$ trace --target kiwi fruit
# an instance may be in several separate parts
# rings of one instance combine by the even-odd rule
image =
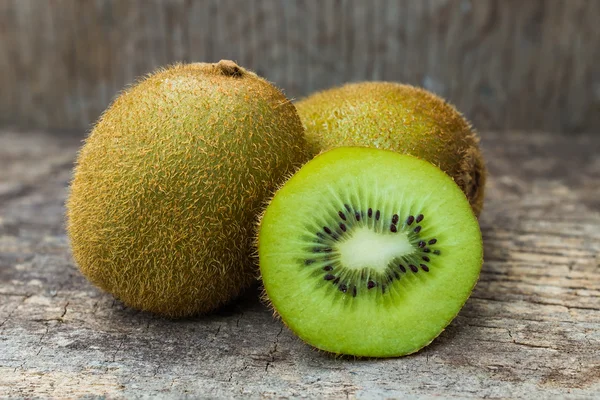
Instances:
[[[278,190],[264,213],[258,235],[258,249],[260,268],[266,294],[276,312],[291,330],[310,345],[330,353],[371,357],[401,356],[418,351],[439,335],[464,305],[478,279],[483,260],[482,240],[478,222],[465,195],[450,177],[434,165],[415,157],[381,149],[342,147],[321,154],[306,164]]]
[[[266,200],[283,179],[309,158],[301,122],[292,103],[272,84],[230,61],[224,60],[214,64],[200,63],[175,65],[158,71],[125,90],[103,114],[86,140],[78,156],[67,202],[67,228],[74,257],[81,271],[92,283],[109,292],[132,308],[153,312],[168,317],[180,317],[209,312],[232,299],[256,279],[257,267],[253,258],[256,221]]]
[[[391,82],[365,82],[349,84],[314,94],[296,104],[297,108],[306,130],[306,136],[314,154],[337,147],[346,146],[359,146],[379,148],[412,155],[434,164],[451,176],[466,194],[476,215],[480,214],[483,206],[486,169],[478,144],[479,140],[469,123],[454,107],[432,93],[420,88]]]

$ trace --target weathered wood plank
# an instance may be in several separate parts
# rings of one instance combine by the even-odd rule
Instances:
[[[108,0],[87,1],[71,0],[2,0],[0,7],[0,123],[62,129],[66,128],[87,129],[121,88],[160,66],[179,61],[217,61],[224,58],[233,59],[280,85],[292,99],[302,97],[314,91],[350,81],[383,79],[405,82],[425,87],[446,97],[468,116],[480,130],[539,130],[568,133],[600,131],[600,69],[596,66],[600,55],[600,30],[595,28],[600,12],[600,2],[595,0],[388,0],[262,1]]]
[[[81,137],[5,131],[0,134],[0,344],[0,396],[71,398],[86,395],[104,395],[113,398],[204,396],[215,397],[399,397],[451,397],[594,398],[600,392],[600,139],[594,135],[568,137],[526,133],[484,133],[482,142],[490,170],[488,194],[481,222],[485,243],[485,261],[482,276],[470,300],[454,322],[432,345],[409,357],[385,360],[339,360],[311,350],[273,318],[267,308],[258,302],[256,290],[215,315],[172,322],[126,308],[92,286],[79,274],[71,259],[63,225],[63,206],[72,163]]]

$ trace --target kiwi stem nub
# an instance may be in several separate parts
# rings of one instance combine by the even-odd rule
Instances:
[[[223,75],[227,76],[236,77],[241,77],[244,72],[243,68],[239,67],[234,61],[228,60],[220,60],[216,65]]]

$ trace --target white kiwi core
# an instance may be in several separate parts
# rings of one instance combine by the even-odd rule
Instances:
[[[364,268],[368,268],[382,273],[387,269],[390,262],[395,259],[414,253],[415,249],[404,232],[390,233],[376,232],[365,226],[364,227],[356,228],[348,239],[340,242],[336,245],[336,249],[340,257],[341,264],[348,269],[359,270]]]

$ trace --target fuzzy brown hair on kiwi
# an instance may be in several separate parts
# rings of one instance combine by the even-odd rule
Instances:
[[[302,125],[295,108],[277,87],[231,61],[223,60],[216,64],[200,63],[173,66],[158,71],[124,91],[104,113],[91,132],[78,156],[67,204],[67,228],[75,260],[83,274],[92,282],[133,308],[152,312],[169,317],[180,317],[209,312],[232,299],[255,280],[256,270],[252,256],[252,240],[257,217],[266,199],[283,179],[309,158]]]
[[[384,149],[412,155],[430,162],[451,176],[466,195],[476,215],[480,214],[483,206],[486,170],[477,135],[467,120],[451,105],[431,92],[412,86],[389,82],[364,82],[349,84],[314,94],[296,104],[297,108],[306,130],[306,137],[315,155],[322,151],[344,146],[362,146]]]

